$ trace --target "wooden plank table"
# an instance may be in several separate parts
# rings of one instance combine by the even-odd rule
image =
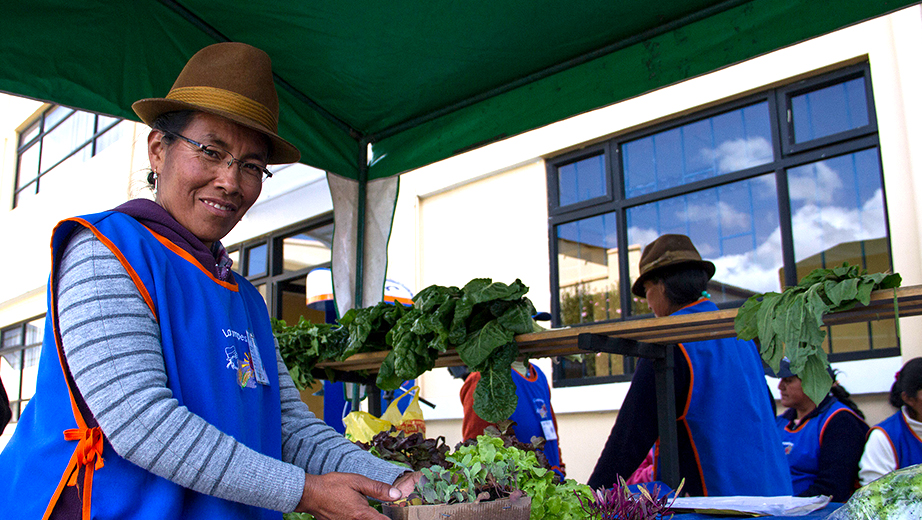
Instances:
[[[662,480],[674,488],[679,481],[677,436],[666,417],[675,417],[672,349],[678,343],[735,337],[734,324],[737,308],[694,314],[591,324],[554,329],[514,336],[521,356],[529,358],[549,357],[601,351],[619,354],[639,355],[653,359],[656,369],[657,405],[660,427]],[[824,324],[833,325],[891,319],[897,314],[901,317],[922,315],[922,286],[911,286],[890,290],[874,291],[867,306],[859,305],[852,309],[824,316]],[[332,369],[340,374],[359,371],[377,372],[388,352],[359,353],[342,362],[325,362],[317,365],[321,369]],[[439,356],[435,367],[446,367],[464,365],[456,351],[452,350]],[[380,398],[371,398],[369,412],[380,416],[379,404]],[[374,376],[367,376],[363,379],[366,384],[374,385]]]
[[[586,333],[637,340],[648,343],[668,344],[731,337],[735,336],[734,321],[738,309],[728,309],[704,313],[581,325],[554,329],[532,333],[516,335],[515,339],[522,357],[537,358],[584,353],[578,346],[578,335]],[[894,318],[894,290],[882,290],[872,293],[870,304],[826,316],[823,321],[827,325],[834,325]],[[318,364],[319,369],[329,368],[339,371],[361,371],[376,372],[388,352],[359,353],[342,362],[331,361]],[[909,286],[895,289],[898,300],[899,317],[922,315],[922,286]],[[436,367],[463,366],[457,353],[452,350],[441,355],[436,362]]]

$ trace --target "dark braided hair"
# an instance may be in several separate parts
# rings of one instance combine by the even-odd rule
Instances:
[[[849,392],[835,381],[836,377],[833,377],[833,385],[831,388],[830,393],[840,402],[845,405],[858,415],[862,419],[866,419],[865,414],[860,410],[858,406],[851,398]]]
[[[917,357],[906,362],[898,373],[896,379],[891,388],[889,399],[890,404],[895,408],[900,409],[904,403],[901,393],[905,392],[911,396],[915,396],[922,388],[922,357]]]
[[[710,278],[707,272],[702,268],[687,263],[664,267],[653,272],[649,275],[648,280],[654,283],[662,281],[664,285],[664,292],[667,299],[676,306],[682,307],[695,302],[702,297],[702,293],[706,290],[707,284]]]
[[[191,110],[183,110],[168,112],[160,115],[151,123],[151,128],[164,133],[162,140],[166,145],[170,145],[177,139],[171,134],[178,133],[182,133],[191,122],[197,111]],[[147,181],[152,189],[155,184],[154,173],[152,169],[147,176]]]

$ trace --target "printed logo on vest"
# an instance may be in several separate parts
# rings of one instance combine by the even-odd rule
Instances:
[[[789,455],[793,449],[794,445],[794,443],[786,441],[783,441],[782,444],[784,448],[784,451],[785,455]]]
[[[237,374],[237,380],[241,388],[256,388],[255,376],[251,357],[247,352],[239,366]]]
[[[226,368],[235,371],[239,370],[237,364],[238,358],[235,347],[232,345],[225,348],[225,352],[227,360]]]
[[[547,419],[549,415],[549,411],[546,403],[543,399],[539,398],[534,398],[533,401],[536,413],[540,416],[541,419]]]

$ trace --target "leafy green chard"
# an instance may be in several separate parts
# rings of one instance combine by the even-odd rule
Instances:
[[[510,417],[516,407],[516,394],[510,366],[518,355],[514,335],[535,331],[534,305],[524,296],[528,289],[519,279],[509,285],[484,278],[472,280],[462,288],[431,285],[417,294],[412,308],[382,302],[372,307],[349,310],[335,325],[313,324],[302,318],[297,325],[288,326],[282,321],[274,320],[274,330],[282,356],[298,388],[302,389],[314,382],[312,373],[317,364],[324,361],[342,361],[357,353],[390,350],[379,369],[375,383],[383,390],[396,390],[404,381],[413,379],[434,368],[439,355],[454,348],[463,362],[473,371],[481,372],[482,377],[474,396],[474,409],[483,420],[496,423]]]
[[[346,350],[349,338],[347,331],[338,325],[311,323],[302,316],[297,324],[289,326],[285,321],[272,319],[273,331],[278,344],[280,353],[296,386],[303,390],[315,382],[312,372],[317,363],[326,360],[339,359]]]
[[[821,402],[831,388],[832,380],[826,370],[828,359],[822,347],[826,332],[823,328],[823,315],[850,309],[858,304],[869,305],[872,290],[898,288],[902,278],[897,274],[878,273],[868,274],[858,267],[844,263],[839,267],[828,269],[816,269],[803,278],[796,286],[789,287],[780,293],[770,292],[751,296],[739,310],[735,319],[735,329],[739,338],[745,340],[758,339],[761,357],[776,373],[779,369],[781,358],[789,357],[791,371],[802,379],[804,393],[815,403]]]
[[[413,310],[400,317],[387,335],[387,343],[393,348],[382,364],[376,382],[384,390],[395,389],[405,380],[412,379],[433,368],[438,355],[453,347],[461,359],[472,371],[480,371],[482,376],[474,397],[474,407],[479,416],[490,422],[498,422],[511,416],[516,406],[515,386],[511,376],[511,364],[518,354],[513,335],[534,331],[534,305],[524,296],[528,289],[519,279],[509,285],[487,279],[473,279],[460,290],[456,287],[429,286],[416,296]]]

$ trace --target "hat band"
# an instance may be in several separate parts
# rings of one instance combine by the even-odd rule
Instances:
[[[194,86],[175,88],[167,94],[166,98],[202,107],[207,109],[218,110],[235,114],[253,120],[273,132],[277,132],[277,121],[268,108],[263,105],[244,96],[227,90],[211,87]]]

